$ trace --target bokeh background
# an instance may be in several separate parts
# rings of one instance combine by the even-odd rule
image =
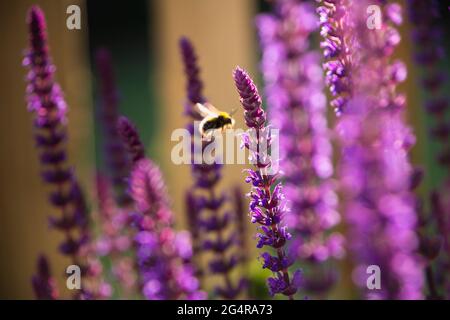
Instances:
[[[74,164],[83,186],[91,199],[96,168],[101,162],[101,152],[97,151],[99,129],[95,119],[96,93],[97,82],[93,55],[97,47],[107,47],[112,52],[121,99],[121,111],[135,122],[148,148],[148,153],[161,167],[166,179],[180,229],[186,225],[183,209],[183,194],[190,184],[190,166],[175,166],[170,160],[171,143],[170,136],[172,131],[185,125],[185,119],[182,114],[185,96],[183,72],[178,50],[178,38],[187,35],[197,47],[208,99],[227,111],[238,106],[239,102],[231,75],[236,64],[246,68],[261,85],[258,69],[259,52],[253,19],[258,12],[268,10],[270,3],[260,0],[144,0],[122,1],[94,0],[21,0],[9,1],[1,0],[0,5],[0,37],[2,45],[0,54],[0,299],[33,299],[30,280],[35,268],[35,259],[40,252],[46,253],[52,261],[53,270],[62,289],[64,271],[69,262],[58,254],[56,249],[61,239],[59,233],[48,229],[47,218],[54,211],[47,202],[46,188],[40,179],[38,163],[33,141],[31,119],[25,104],[25,70],[21,64],[27,41],[26,13],[31,4],[38,4],[46,12],[51,50],[57,69],[57,78],[63,89],[69,106],[70,162]],[[413,45],[410,39],[408,21],[401,30],[403,41],[396,54],[408,65],[409,77],[401,88],[408,96],[408,115],[418,139],[412,155],[414,164],[426,166],[430,170],[418,192],[425,194],[439,179],[439,172],[433,164],[433,142],[428,139],[426,134],[429,121],[421,106],[423,97],[418,89],[418,72],[412,60]],[[66,25],[66,8],[73,3],[81,7],[82,30],[67,30]],[[352,298],[348,265],[342,264],[341,279],[332,297]],[[242,166],[234,165],[225,167],[223,185],[242,183]],[[448,1],[441,1],[446,34],[442,39],[448,49],[449,29]],[[242,114],[237,114],[237,128],[242,127]],[[442,67],[449,70],[448,61],[442,60]]]

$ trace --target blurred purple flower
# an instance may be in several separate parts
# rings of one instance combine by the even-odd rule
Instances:
[[[322,93],[324,86],[319,53],[310,49],[310,37],[318,28],[317,18],[312,4],[295,0],[275,1],[274,13],[257,16],[257,24],[263,53],[261,67],[266,85],[265,90],[272,126],[280,129],[280,165],[285,183],[284,193],[290,206],[290,211],[285,218],[295,237],[296,255],[301,262],[311,261],[314,265],[314,270],[323,266],[323,262],[332,257],[342,257],[343,253],[342,243],[344,238],[336,233],[329,235],[329,231],[341,220],[336,210],[337,198],[331,178],[333,171],[331,156],[332,150],[326,117],[326,96]],[[328,289],[317,283],[323,279],[328,285],[332,284],[325,275],[320,277],[315,274],[310,277],[306,274],[304,286],[308,289],[308,283],[317,288]]]
[[[392,61],[392,55],[401,38],[394,26],[401,22],[401,7],[397,4],[387,4],[383,1],[378,2],[385,17],[380,29],[367,30],[365,12],[369,2],[363,1],[350,1],[351,11],[341,6],[341,1],[335,1],[332,12],[342,12],[341,20],[346,28],[347,38],[351,40],[353,52],[348,50],[348,61],[352,61],[352,68],[344,72],[352,85],[345,109],[343,109],[336,128],[341,148],[340,175],[345,214],[348,226],[349,247],[357,265],[354,272],[354,278],[368,298],[387,299],[422,299],[423,271],[422,262],[417,254],[418,240],[415,230],[417,223],[416,201],[411,190],[411,180],[413,173],[409,160],[409,151],[415,142],[415,137],[404,121],[405,96],[396,92],[397,85],[406,78],[406,69],[402,61]],[[366,268],[371,265],[378,265],[381,270],[381,290],[373,291],[367,289],[366,282],[367,277]]]
[[[173,228],[173,217],[169,207],[169,201],[160,170],[148,159],[141,159],[136,163],[130,178],[130,193],[135,203],[136,213],[134,220],[137,230],[135,240],[137,252],[137,261],[140,273],[140,279],[143,293],[145,297],[152,300],[183,299],[204,299],[205,295],[198,289],[199,283],[191,266],[185,262],[192,251],[190,240],[185,233],[176,233]]]
[[[128,150],[128,153],[131,157],[133,165],[134,164],[145,157],[145,148],[141,141],[136,128],[132,122],[122,115],[118,120],[117,125],[117,129],[122,140]]]
[[[320,45],[323,50],[324,56],[328,61],[323,65],[326,72],[326,83],[330,90],[333,100],[329,103],[334,109],[337,115],[340,115],[345,108],[349,99],[352,95],[352,84],[350,74],[352,66],[352,58],[351,60],[352,50],[355,49],[351,33],[352,27],[348,18],[348,14],[352,9],[346,0],[320,0],[321,5],[317,10],[320,17],[321,33],[324,39]]]
[[[27,79],[27,98],[29,111],[33,113],[35,130],[34,134],[42,167],[42,176],[44,181],[55,188],[50,195],[50,203],[61,211],[61,218],[52,217],[49,219],[51,227],[61,230],[65,234],[65,239],[59,248],[61,253],[70,257],[73,264],[79,265],[85,274],[89,268],[83,256],[84,248],[90,244],[90,231],[88,225],[87,209],[83,195],[74,174],[74,170],[67,165],[66,141],[67,137],[66,118],[67,107],[61,89],[54,79],[55,67],[52,63],[47,42],[46,24],[43,11],[38,6],[32,6],[28,13],[27,21],[29,29],[29,47],[24,60],[24,65],[29,68]],[[83,288],[80,293],[76,294],[76,298],[84,298],[92,295]]]
[[[186,114],[197,120],[202,120],[199,114],[193,110],[193,106],[197,103],[203,103],[207,101],[203,95],[203,84],[200,78],[200,69],[197,63],[197,56],[193,46],[189,39],[182,37],[179,42],[180,50],[184,65],[184,68],[187,80],[186,83],[186,88],[188,101],[186,104]]]
[[[58,299],[59,294],[58,293],[55,280],[51,274],[50,267],[47,258],[43,255],[39,255],[37,262],[37,272],[32,278],[32,283],[34,292],[37,299],[42,300],[54,300]]]

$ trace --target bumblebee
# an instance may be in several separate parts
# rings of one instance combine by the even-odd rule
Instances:
[[[203,118],[199,125],[199,131],[201,135],[204,140],[210,139],[213,134],[218,130],[222,132],[227,129],[232,129],[236,121],[232,118],[232,114],[236,111],[234,110],[230,113],[224,112],[217,109],[211,104],[207,103],[203,104],[197,103],[195,106],[198,111]]]

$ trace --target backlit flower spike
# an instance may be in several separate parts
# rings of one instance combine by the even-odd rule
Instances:
[[[352,95],[352,80],[350,76],[352,68],[352,50],[355,50],[353,39],[351,20],[348,17],[348,12],[352,10],[351,1],[343,0],[319,0],[320,5],[317,10],[321,27],[321,33],[323,40],[320,44],[326,61],[323,65],[326,72],[326,82],[333,98],[330,103],[338,116],[344,111],[349,100]]]
[[[261,256],[263,263],[263,268],[269,268],[275,275],[267,280],[270,295],[282,294],[292,299],[299,288],[301,275],[297,270],[291,275],[288,270],[293,262],[286,254],[286,245],[291,236],[288,232],[283,220],[286,210],[281,184],[276,181],[276,173],[271,172],[271,162],[267,151],[271,147],[270,135],[266,120],[266,115],[262,107],[262,100],[254,83],[247,73],[239,67],[234,70],[233,76],[244,112],[245,121],[249,129],[244,136],[244,144],[252,156],[254,168],[248,170],[246,181],[252,185],[249,195],[250,203],[249,209],[252,216],[252,222],[260,225],[259,232],[256,236],[258,240],[257,248],[270,247],[275,254],[264,252]]]
[[[29,47],[24,60],[24,65],[29,68],[27,79],[27,94],[28,108],[34,117],[34,135],[42,168],[42,177],[44,181],[53,187],[49,197],[51,204],[61,212],[61,217],[50,217],[50,226],[64,233],[65,238],[59,249],[61,253],[69,257],[73,264],[79,265],[82,270],[86,271],[89,267],[83,254],[84,249],[90,242],[87,214],[84,197],[74,174],[74,170],[68,165],[67,160],[66,142],[67,138],[66,117],[67,107],[60,86],[55,82],[54,75],[56,69],[51,60],[47,39],[46,24],[43,11],[38,6],[32,6],[28,13],[27,22],[29,30]],[[76,298],[88,298],[93,295],[85,288],[74,296]]]
[[[173,215],[170,209],[166,188],[160,170],[148,159],[144,158],[138,161],[134,167],[130,179],[130,193],[135,203],[136,213],[134,217],[134,224],[137,230],[135,241],[140,279],[142,292],[146,298],[153,300],[198,299],[205,299],[205,294],[199,288],[199,282],[194,273],[192,266],[188,263],[192,250],[190,239],[185,233],[176,232],[173,227]]]
[[[179,42],[181,54],[183,61],[185,74],[187,79],[186,84],[187,97],[189,101],[186,105],[186,113],[190,116],[198,120],[202,120],[200,116],[192,107],[197,103],[203,103],[207,101],[203,95],[203,83],[200,77],[200,69],[197,62],[197,56],[193,46],[190,40],[186,37],[182,37]]]

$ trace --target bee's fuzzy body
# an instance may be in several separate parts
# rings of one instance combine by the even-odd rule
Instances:
[[[234,120],[228,112],[219,111],[209,104],[206,106],[197,103],[197,108],[204,117],[202,121],[200,122],[199,127],[199,131],[203,138],[207,138],[213,135],[216,130],[221,130],[221,131],[232,128],[234,125]]]
[[[219,117],[207,119],[203,125],[202,130],[204,132],[211,129],[221,129],[221,128],[232,124],[232,120],[231,117],[226,117],[222,115],[217,116]]]

